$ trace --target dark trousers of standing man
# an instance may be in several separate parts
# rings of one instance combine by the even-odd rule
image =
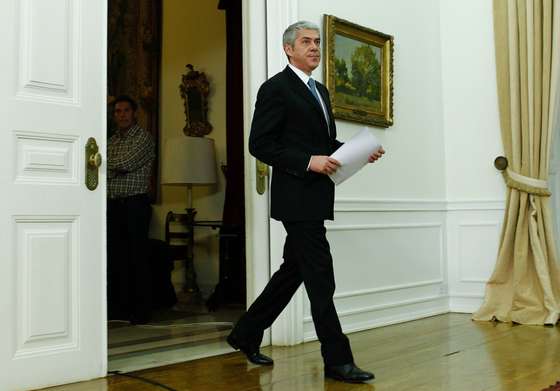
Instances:
[[[134,323],[144,323],[149,320],[151,308],[151,283],[148,253],[148,235],[151,212],[151,207],[147,193],[115,199],[109,199],[107,205],[107,230],[108,252],[107,277],[108,313],[109,319],[117,319],[130,320]]]
[[[232,333],[242,344],[250,349],[255,349],[259,347],[262,340],[264,329],[269,328],[288,303],[303,281],[311,304],[311,312],[317,335],[321,343],[321,351],[325,364],[329,366],[352,363],[353,359],[350,346],[347,337],[343,334],[333,300],[335,285],[333,263],[323,221],[311,221],[309,222],[283,222],[287,235],[284,250],[284,261],[279,270],[274,274],[264,290],[238,322]]]

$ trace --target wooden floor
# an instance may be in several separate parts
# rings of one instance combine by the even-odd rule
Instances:
[[[108,353],[110,363],[112,358],[119,357],[131,353],[141,352],[180,344],[185,345],[192,343],[198,344],[202,341],[212,341],[218,339],[225,339],[231,330],[234,323],[244,313],[244,307],[231,305],[223,306],[216,311],[209,312],[204,303],[187,305],[183,303],[179,303],[182,307],[182,311],[171,309],[157,311],[152,315],[152,319],[148,324],[138,325],[133,325],[128,322],[110,321],[108,325]]]
[[[369,384],[353,385],[324,379],[322,362],[318,342],[313,342],[291,347],[268,347],[261,349],[275,359],[274,367],[259,367],[248,364],[240,352],[132,373],[135,378],[119,375],[93,381],[52,388],[49,391],[87,391],[202,390],[220,391],[249,390],[303,390],[448,391],[539,391],[560,379],[560,328],[472,322],[467,314],[448,314],[349,335],[357,364],[364,369],[375,372],[376,380]]]

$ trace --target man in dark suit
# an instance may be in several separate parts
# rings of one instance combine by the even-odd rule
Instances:
[[[271,217],[282,222],[287,232],[284,250],[284,262],[246,313],[241,317],[228,339],[231,346],[244,352],[249,360],[256,364],[271,365],[273,360],[259,352],[264,330],[269,327],[285,307],[303,281],[311,304],[311,312],[325,365],[325,376],[348,382],[360,382],[373,379],[374,375],[355,366],[348,338],[343,334],[333,301],[335,286],[333,265],[323,220],[333,220],[334,185],[328,175],[336,171],[341,164],[329,156],[343,144],[336,139],[336,126],[331,110],[328,89],[311,78],[311,73],[320,64],[320,30],[314,23],[298,22],[286,28],[283,38],[284,49],[290,64],[282,71],[264,83],[258,93],[249,142],[250,153],[273,168],[271,199]],[[377,160],[385,152],[381,149],[370,155],[369,162]]]

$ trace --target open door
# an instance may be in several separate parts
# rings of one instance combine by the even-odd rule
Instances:
[[[99,156],[92,158],[86,177],[86,144],[89,138],[95,138],[102,155],[106,148],[106,2],[79,0],[7,0],[0,3],[0,45],[3,49],[3,58],[0,64],[0,164],[3,173],[0,178],[3,200],[0,207],[0,231],[2,235],[0,250],[0,308],[2,321],[0,327],[0,390],[32,389],[102,376],[106,373],[105,288],[105,178],[104,163],[98,170]]]
[[[287,27],[298,20],[297,13],[297,2],[281,0],[269,0],[266,4],[266,16],[267,56],[267,79],[280,72],[287,66],[288,62],[283,50],[282,35]],[[271,341],[273,345],[293,345],[303,342],[303,307],[305,295],[304,296],[303,284],[296,292],[288,305],[274,323],[271,329]],[[270,218],[269,226],[270,248],[270,275],[277,271],[283,262],[283,249],[286,233],[282,223]]]
[[[288,64],[282,48],[282,35],[286,27],[297,20],[297,0],[269,0],[265,2],[257,1],[243,2],[243,27],[244,45],[243,49],[244,69],[244,102],[245,176],[247,252],[247,306],[248,308],[264,288],[272,275],[279,267],[282,262],[283,245],[286,234],[281,223],[269,218],[269,179],[265,165],[260,166],[248,151],[248,142],[254,108],[258,91],[262,83],[280,71]],[[262,345],[292,345],[303,341],[303,291],[300,287],[290,303],[271,328],[271,333],[265,332]]]

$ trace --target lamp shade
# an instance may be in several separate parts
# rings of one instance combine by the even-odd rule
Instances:
[[[214,140],[209,138],[181,136],[167,139],[164,144],[162,159],[162,184],[211,184],[216,183],[216,164],[214,144]]]

